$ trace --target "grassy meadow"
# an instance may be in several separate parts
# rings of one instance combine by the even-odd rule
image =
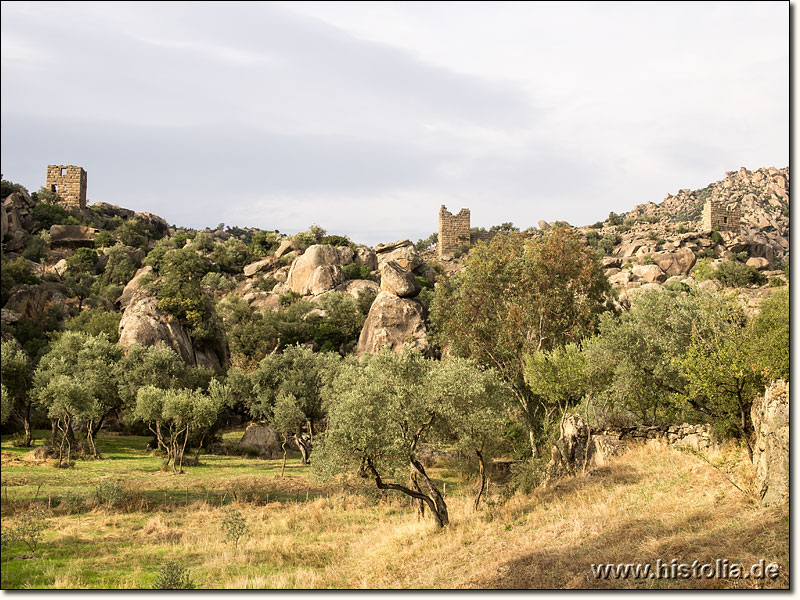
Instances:
[[[16,448],[4,437],[2,445],[2,530],[24,523],[34,506],[43,509],[46,526],[34,557],[20,541],[2,546],[2,588],[151,588],[167,560],[183,566],[196,588],[519,588],[788,587],[789,506],[760,509],[747,492],[749,483],[743,461],[738,468],[716,468],[696,455],[672,449],[636,448],[606,466],[529,494],[504,495],[500,486],[492,486],[488,499],[476,513],[471,506],[472,485],[457,469],[433,468],[433,476],[446,483],[451,525],[438,531],[431,519],[419,520],[407,497],[380,493],[365,481],[350,487],[343,482],[322,483],[297,459],[289,459],[284,477],[280,477],[281,461],[229,456],[200,455],[200,466],[186,466],[184,475],[161,470],[162,460],[144,449],[149,438],[100,434],[101,461],[78,460],[73,468],[57,469],[51,461],[35,460],[28,449]],[[749,564],[763,560],[780,563],[781,575],[776,581],[737,580],[597,580],[591,574],[590,563],[653,562],[657,559],[712,562],[718,557]],[[222,524],[231,511],[240,512],[249,532],[235,544],[227,539]],[[97,500],[97,489],[104,477],[119,482],[124,492],[105,504]],[[730,465],[738,450],[730,448],[709,457],[712,463]],[[241,431],[225,434],[230,440],[241,436]]]

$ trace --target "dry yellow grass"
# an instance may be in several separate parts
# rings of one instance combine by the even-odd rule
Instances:
[[[715,469],[693,455],[674,450],[643,447],[628,452],[608,466],[528,495],[515,495],[503,503],[496,497],[476,513],[468,497],[448,497],[452,525],[439,531],[430,520],[418,520],[405,498],[391,496],[376,502],[364,496],[336,493],[302,502],[235,503],[224,508],[197,500],[186,507],[150,512],[112,513],[97,507],[87,514],[55,517],[46,541],[50,548],[74,549],[75,559],[67,563],[42,563],[41,579],[45,587],[149,586],[164,560],[176,560],[189,568],[197,587],[236,588],[460,588],[758,587],[755,580],[597,580],[591,575],[590,563],[654,562],[658,559],[709,562],[720,557],[750,565],[762,559],[781,564],[781,576],[768,587],[788,587],[788,506],[762,510]],[[241,511],[251,531],[236,547],[226,542],[220,524],[229,509]],[[744,471],[733,476],[746,489]],[[306,485],[290,480],[288,486]]]

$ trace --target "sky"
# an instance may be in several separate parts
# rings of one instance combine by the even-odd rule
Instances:
[[[296,233],[313,224],[366,244],[426,237],[438,228],[438,207],[470,208],[473,227],[510,222],[524,228],[546,219],[585,225],[685,188],[698,189],[739,168],[784,167],[789,164],[789,4],[785,2],[721,3],[437,2],[107,3],[2,2],[0,9],[0,147],[3,177],[35,191],[44,184],[46,164],[78,164],[88,171],[88,198],[161,215],[173,224],[199,228],[223,223]]]

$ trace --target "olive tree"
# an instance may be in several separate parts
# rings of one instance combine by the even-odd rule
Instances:
[[[284,477],[287,450],[286,445],[290,435],[294,435],[296,440],[297,433],[306,422],[306,416],[301,409],[299,405],[296,397],[292,394],[281,393],[276,399],[271,422],[273,428],[281,434],[282,438],[283,459],[281,473],[281,477]],[[302,448],[299,442],[297,447]]]
[[[34,374],[34,387],[37,392],[44,390],[52,378],[64,376],[72,379],[84,389],[89,398],[89,404],[81,411],[72,415],[86,424],[86,437],[93,457],[99,458],[95,438],[106,418],[122,405],[118,391],[119,363],[121,356],[121,348],[110,342],[104,334],[93,336],[79,332],[70,331],[62,334],[51,346],[50,350],[41,360]],[[71,427],[75,419],[71,418],[67,424],[71,436]]]
[[[271,419],[278,396],[290,394],[296,399],[297,406],[304,416],[302,423],[293,433],[293,439],[301,453],[304,463],[308,463],[316,426],[325,416],[322,395],[323,390],[333,377],[341,360],[338,354],[325,352],[316,354],[309,349],[298,346],[287,347],[282,353],[273,353],[264,358],[256,371],[252,373],[254,395],[249,398],[249,412],[254,419]]]
[[[62,374],[58,374],[46,380],[48,382],[36,390],[36,397],[38,401],[47,411],[48,416],[54,424],[54,444],[57,448],[58,452],[59,467],[69,465],[72,451],[72,425],[76,418],[85,417],[93,413],[93,399],[90,390],[77,378]]]
[[[33,371],[31,361],[23,349],[14,340],[6,340],[0,346],[0,378],[5,394],[3,404],[5,416],[3,422],[12,417],[22,425],[24,432],[24,446],[30,446],[31,440],[31,414],[33,406],[33,400],[29,392],[31,387]]]
[[[330,474],[358,469],[364,476],[373,478],[378,489],[399,491],[426,504],[439,527],[449,524],[447,507],[442,495],[418,458],[420,445],[436,437],[434,425],[441,413],[424,386],[431,364],[417,353],[407,352],[400,356],[384,352],[368,358],[361,364],[346,364],[326,392],[328,412],[328,427],[313,465],[323,473]],[[411,481],[408,486],[398,482],[398,472],[410,475]]]
[[[197,390],[179,389],[165,390],[149,385],[138,389],[134,416],[147,424],[150,430],[156,437],[159,448],[167,453],[165,468],[172,464],[173,471],[182,473],[183,456],[191,433],[202,433],[213,427],[221,408],[219,397],[211,397]]]

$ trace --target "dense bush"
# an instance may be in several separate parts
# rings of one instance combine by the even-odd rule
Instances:
[[[342,267],[343,276],[347,280],[364,280],[369,278],[371,272],[368,267],[352,263]]]
[[[726,261],[719,264],[714,273],[714,277],[718,280],[726,287],[746,287],[754,285],[763,285],[766,281],[766,276],[754,268],[745,264],[734,261]]]
[[[32,214],[34,220],[38,222],[43,229],[48,229],[54,225],[81,225],[80,220],[73,214],[61,206],[44,202],[40,202],[33,207]]]

